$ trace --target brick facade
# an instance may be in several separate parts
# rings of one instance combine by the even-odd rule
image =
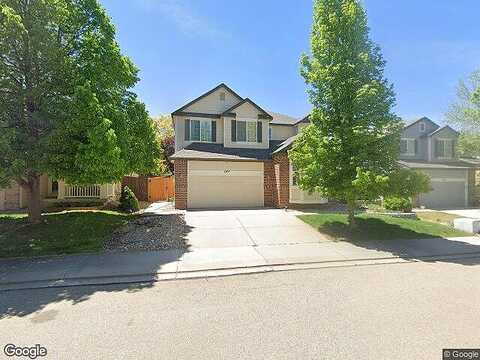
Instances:
[[[188,178],[188,161],[184,159],[178,159],[174,161],[175,185],[175,208],[183,210],[187,208],[187,200]]]
[[[289,162],[287,153],[274,154],[272,160],[264,161],[264,207],[270,207],[283,208],[289,205]],[[188,161],[183,159],[178,159],[174,161],[175,179],[175,209],[187,209],[188,173]]]
[[[286,151],[278,154],[273,155],[273,159],[272,162],[274,171],[275,181],[275,185],[273,193],[273,206],[279,208],[283,208],[289,205],[289,184],[290,180],[289,171],[289,160]]]
[[[264,164],[264,207],[274,207],[274,194],[276,185],[274,167],[272,161],[265,161]]]

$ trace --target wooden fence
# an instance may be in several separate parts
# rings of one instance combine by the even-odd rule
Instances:
[[[122,187],[127,186],[134,192],[138,200],[151,202],[168,200],[174,197],[174,176],[162,177],[147,177],[141,176],[137,177],[131,176],[123,177]]]

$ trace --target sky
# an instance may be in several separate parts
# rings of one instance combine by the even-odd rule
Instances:
[[[166,114],[173,111],[222,82],[226,83],[241,96],[250,98],[263,108],[301,118],[311,109],[306,92],[306,86],[300,74],[299,57],[308,50],[312,15],[312,0],[245,0],[241,1],[209,0],[99,0],[106,9],[116,27],[118,41],[123,53],[131,58],[140,70],[140,80],[134,90],[146,105],[152,115]],[[397,102],[394,112],[407,121],[426,116],[442,124],[449,106],[455,99],[458,82],[480,67],[480,28],[478,24],[479,0],[404,0],[400,1],[362,0],[367,12],[372,40],[380,46],[387,62],[385,75],[394,86]]]

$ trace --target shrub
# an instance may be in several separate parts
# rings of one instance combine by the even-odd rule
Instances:
[[[406,198],[396,197],[389,197],[384,199],[384,205],[385,209],[395,211],[401,211],[406,213],[412,211],[412,204],[410,200],[411,199]]]
[[[131,213],[139,211],[139,204],[138,200],[132,190],[127,186],[125,186],[122,190],[121,196],[120,199],[120,210],[124,211],[125,212]]]

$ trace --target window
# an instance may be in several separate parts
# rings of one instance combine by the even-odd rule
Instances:
[[[444,158],[448,159],[453,158],[454,154],[454,140],[452,139],[437,139],[435,143],[435,154],[437,158]]]
[[[293,186],[297,186],[297,172],[295,167],[292,163],[291,165],[292,179],[292,184]]]
[[[402,138],[400,144],[400,154],[403,155],[408,155],[412,156],[416,154],[416,141],[417,140],[413,139]]]
[[[216,142],[216,121],[206,120],[190,120],[186,119],[185,122],[185,141],[210,142]]]
[[[273,128],[269,127],[269,140],[272,140],[272,129]]]
[[[425,132],[426,128],[426,126],[424,122],[420,122],[420,132]]]
[[[225,101],[225,92],[221,92],[219,96],[220,100],[221,101]]]
[[[242,142],[253,143],[258,142],[257,133],[257,127],[258,129],[257,121],[242,121],[238,120],[235,121],[236,127],[236,142]]]

